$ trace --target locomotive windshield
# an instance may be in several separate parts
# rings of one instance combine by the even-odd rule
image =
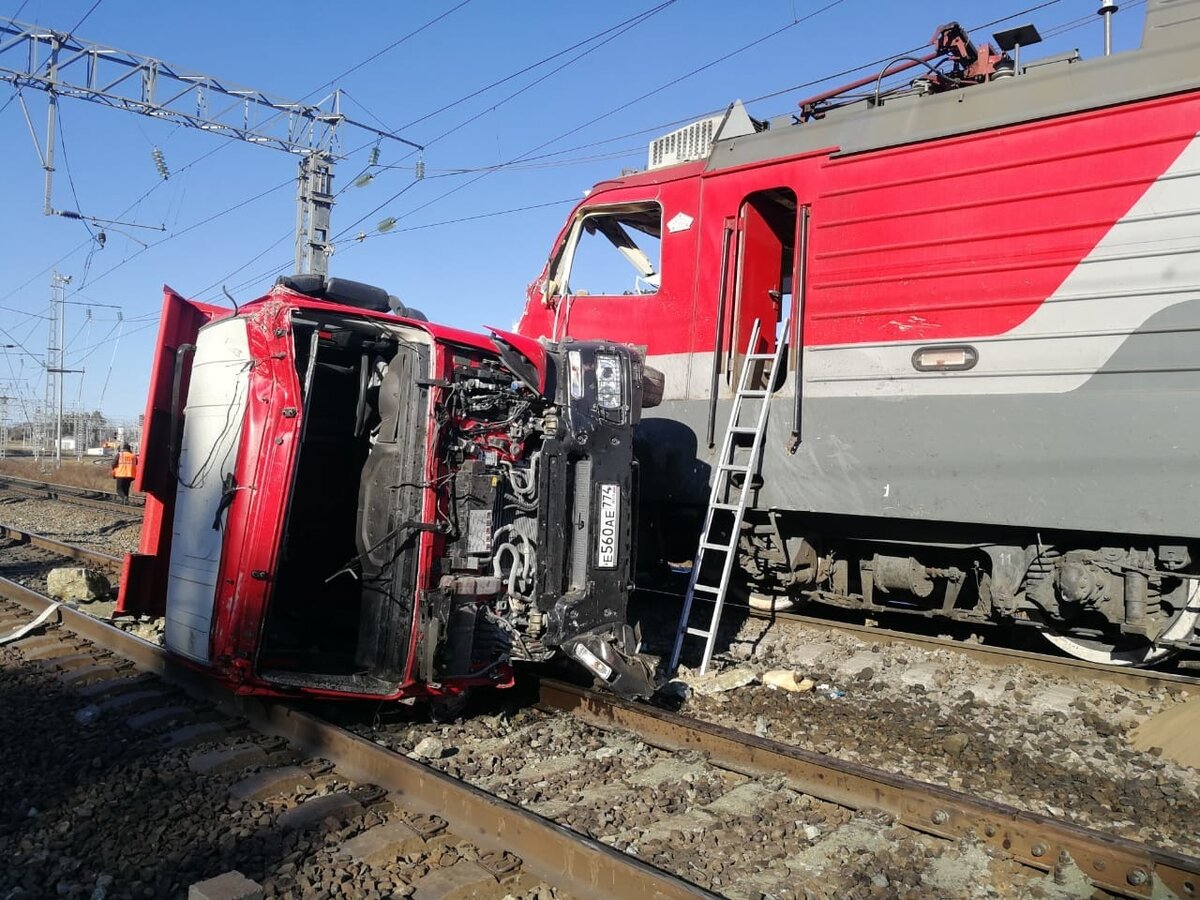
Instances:
[[[661,285],[660,250],[662,227],[662,209],[656,202],[586,211],[573,229],[558,262],[558,282],[563,293],[582,295],[620,295],[656,293]]]

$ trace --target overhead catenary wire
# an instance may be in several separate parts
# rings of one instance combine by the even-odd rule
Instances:
[[[75,211],[78,215],[82,209],[82,204],[78,195],[69,160],[65,135],[64,118],[60,112],[58,119],[58,134],[63,164],[71,194],[75,204]],[[92,226],[85,217],[80,216],[79,220],[92,240],[92,244],[87,255],[80,280],[79,289],[85,284],[89,274],[92,261],[96,252],[102,245],[97,239],[97,235]]]
[[[108,367],[99,394],[97,402],[98,407],[102,405],[111,377],[117,355],[117,351],[120,344],[121,334],[123,330],[124,322],[119,322],[117,337],[113,344],[113,348]],[[138,328],[135,332],[143,329]]]
[[[667,129],[688,124],[699,119],[722,113],[726,106],[708,109],[628,132],[545,154],[527,156],[524,160],[531,161],[591,149],[611,143],[652,134],[658,134]],[[921,44],[898,53],[894,53],[836,72],[749,98],[743,102],[749,104],[759,102],[819,85],[835,79],[847,77],[884,64],[899,55],[916,53],[926,48],[928,44]],[[1063,0],[1046,0],[1040,3],[972,27],[967,31],[979,31],[1057,4]],[[1077,21],[1082,24],[1093,20],[1093,15]],[[1134,0],[1128,6],[1135,6],[1145,2],[1145,0]],[[506,163],[480,168],[505,168]]]
[[[539,144],[508,162],[519,162],[547,147],[598,122],[602,121],[675,85],[753,48],[841,4],[846,0],[832,0],[823,6],[738,48],[672,79],[640,95],[590,119]],[[479,173],[473,178],[394,218],[399,219],[425,208],[451,195],[467,188],[493,173],[494,170]],[[400,196],[399,192],[365,216],[359,218],[356,222],[344,229],[335,236],[334,242]]]
[[[28,316],[33,314],[26,311],[2,305],[3,303],[41,278],[47,275],[54,269],[61,266],[70,258],[93,242],[89,240],[80,243],[65,254],[20,284],[8,291],[0,300],[0,309],[19,313]],[[175,174],[177,177],[202,162],[229,146],[229,143],[221,143],[180,168]],[[118,214],[116,218],[122,218],[135,208],[165,183],[160,178],[139,197]]]
[[[471,215],[440,221],[409,226],[386,232],[378,232],[366,238],[388,236],[404,232],[409,232],[456,224],[514,214],[529,211],[577,203],[579,198],[573,197],[561,199],[512,208]]]
[[[669,1],[628,20],[613,29],[603,32],[604,38],[566,62],[555,70],[532,81],[489,105],[487,112],[492,113],[502,106],[549,79],[556,76],[569,67],[583,61],[586,57],[640,25],[672,4],[675,0]],[[425,146],[428,147],[439,142],[478,121],[478,115],[472,115],[426,141]],[[595,36],[588,40],[594,40]],[[409,153],[405,158],[413,154]]]
[[[300,102],[307,100],[345,76],[374,61],[458,10],[469,4],[472,0],[462,0],[457,5],[441,13],[352,66],[300,98]],[[136,252],[102,275],[107,275],[153,247],[236,210],[246,203],[234,205],[180,232],[173,233],[166,238]],[[66,254],[4,295],[0,302],[10,298],[83,249],[88,243],[81,243]],[[228,146],[228,142],[220,144],[176,172],[176,176]],[[118,219],[139,204],[164,182],[160,179],[137,200],[119,214]],[[250,198],[252,202],[293,183],[293,178],[286,182]],[[74,32],[93,13],[103,0],[96,0],[86,14],[70,31]],[[261,125],[267,125],[284,114],[280,111]],[[1,108],[0,113],[16,97],[17,90]],[[12,310],[19,313],[23,310]],[[8,308],[0,305],[0,309]]]
[[[496,170],[520,166],[525,162],[596,148],[603,145],[642,136],[661,133],[667,129],[688,124],[697,120],[724,112],[725,106],[694,113],[644,128],[541,155],[524,156],[521,163],[504,163],[479,167],[480,172],[485,169]],[[822,84],[880,66],[899,55],[916,53],[926,48],[928,44],[922,44],[904,51],[900,54],[892,53],[869,62],[750,98],[743,102],[749,104],[764,101]],[[979,31],[1029,14],[1057,4],[1063,0],[1045,0],[1040,3],[972,27],[967,31]],[[1075,21],[1076,25],[1085,24],[1095,17],[1089,16]],[[1145,2],[1145,0],[1134,0],[1128,6],[1135,6]],[[824,10],[816,10],[807,17],[814,15]]]
[[[462,96],[401,126],[399,130],[405,130],[458,106],[497,87],[551,62],[611,33],[631,25],[635,25],[673,5],[677,0],[666,0],[658,5],[635,15],[604,30],[591,35],[573,44]]]
[[[504,163],[483,167],[476,177],[441,194],[429,201],[397,217],[397,221],[470,186],[490,174],[532,159],[556,155],[544,153],[543,157],[535,156],[536,152],[560,140],[664,90],[685,79],[708,69],[761,44],[777,35],[841,4],[845,0],[834,0],[802,16],[794,18],[792,22],[670,81],[541,144],[526,153]],[[335,245],[348,243],[359,238],[346,236],[356,227],[379,212],[415,186],[415,181],[404,186],[385,201],[338,232],[334,239]],[[769,94],[757,99],[766,99],[786,92],[821,83],[879,65],[894,57],[895,53],[878,60]],[[1039,3],[975,27],[982,29],[1055,5],[1062,0],[1047,0]],[[610,139],[606,142],[661,130],[662,125]],[[594,148],[598,142],[571,148],[577,150]],[[668,124],[682,124],[695,120],[693,116]],[[427,147],[445,135],[440,135],[426,142]],[[272,268],[266,274],[278,272],[284,264]],[[408,229],[393,229],[390,233],[400,233]],[[915,52],[921,49],[922,45],[907,52]],[[258,254],[255,259],[265,256],[265,251]],[[242,266],[236,271],[242,271],[247,266]]]
[[[101,4],[104,0],[95,0],[91,6],[67,33],[72,34],[80,28]]]
[[[569,66],[578,62],[591,53],[674,4],[678,0],[666,0],[653,7],[577,42],[564,50],[555,52],[520,70],[473,91],[414,121],[424,121],[510,80],[590,43],[600,41],[554,71],[538,78],[511,94],[493,104],[492,110],[544,81],[559,74]],[[361,217],[334,236],[332,243],[336,243],[338,238],[356,228],[387,204],[392,202],[413,187],[410,183],[367,214]],[[424,143],[428,147],[473,122],[473,118],[460,123]],[[248,262],[201,292],[201,296],[248,266]],[[374,142],[368,142],[352,151],[351,155],[370,147]],[[256,255],[250,263],[269,253],[269,249]],[[335,196],[340,196],[353,179],[340,189]],[[406,130],[413,123],[409,123],[396,130]],[[412,156],[412,152],[403,155],[402,160]],[[280,243],[281,239],[275,241],[272,247]],[[280,267],[274,267],[271,271],[276,272]]]

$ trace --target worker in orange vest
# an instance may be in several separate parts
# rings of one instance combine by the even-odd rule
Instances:
[[[138,460],[136,455],[132,452],[130,444],[124,443],[115,458],[112,468],[112,475],[116,483],[116,491],[122,503],[128,504],[130,488],[136,474]]]

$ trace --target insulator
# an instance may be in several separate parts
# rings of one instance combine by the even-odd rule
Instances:
[[[167,166],[165,162],[165,157],[160,147],[154,146],[152,150],[152,157],[156,168],[161,178],[165,180],[169,178],[170,174]]]
[[[397,223],[397,219],[394,217],[387,217],[379,222],[377,228],[381,233],[385,233],[394,228]]]
[[[425,164],[422,158],[416,162],[414,176],[415,174],[415,179],[420,180],[425,177]]]
[[[378,164],[380,157],[380,148],[376,146],[371,149],[371,151],[368,164],[373,166]]]

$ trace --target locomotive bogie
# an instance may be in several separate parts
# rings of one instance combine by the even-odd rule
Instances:
[[[753,516],[744,529],[739,546],[739,566],[751,595],[780,596],[871,613],[892,612],[941,617],[983,624],[1024,623],[1056,636],[1073,635],[1130,654],[1200,648],[1193,631],[1200,607],[1193,605],[1200,576],[1192,562],[1197,548],[1185,543],[1162,543],[1130,537],[1120,546],[1118,536],[1106,536],[1107,543],[1080,544],[1093,536],[1064,533],[1029,534],[1027,543],[950,544],[937,539],[975,529],[952,525],[927,528],[928,543],[883,538],[875,541],[857,536],[851,528],[819,535],[801,530],[814,527],[814,519],[777,513]]]

